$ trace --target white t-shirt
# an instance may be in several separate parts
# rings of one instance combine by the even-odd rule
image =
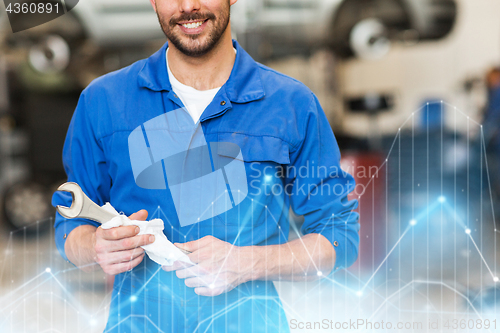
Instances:
[[[181,100],[190,115],[193,119],[194,123],[198,122],[201,116],[204,111],[212,101],[217,93],[221,87],[216,88],[208,90],[198,90],[192,87],[183,84],[176,79],[172,73],[168,64],[168,55],[167,58],[167,64],[166,64],[171,85],[174,92]],[[168,47],[167,49],[167,55],[168,53]]]

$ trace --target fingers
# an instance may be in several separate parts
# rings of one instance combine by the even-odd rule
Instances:
[[[107,265],[111,265],[119,263],[123,263],[131,261],[140,256],[145,252],[141,247],[135,249],[126,251],[122,251],[109,253],[105,255],[103,254],[97,254],[97,263],[102,266]]]
[[[203,287],[199,287],[194,289],[195,293],[201,296],[213,297],[216,296],[221,295],[221,294],[231,290],[234,288],[225,288],[219,287],[211,288]]]
[[[135,267],[142,262],[143,259],[145,254],[144,253],[139,256],[133,260],[125,263],[120,263],[112,265],[105,266],[103,269],[106,274],[111,275],[116,275],[124,272],[129,271]]]
[[[117,240],[132,237],[136,235],[140,232],[140,228],[136,226],[120,226],[122,227],[117,227],[109,229],[98,228],[96,231],[101,238],[108,240]],[[138,220],[143,221],[147,219],[148,213],[146,210],[141,210],[129,216],[129,219],[134,220]]]
[[[212,236],[206,236],[198,240],[185,243],[175,243],[174,245],[190,252],[193,252],[208,245],[213,243],[213,242],[218,239]]]
[[[209,275],[205,276],[200,276],[189,278],[185,280],[185,285],[188,287],[192,288],[203,287],[207,287],[213,289],[217,287],[223,287],[227,284],[226,283],[220,279],[214,276],[210,276]]]
[[[135,220],[144,221],[147,219],[148,213],[146,210],[141,210],[129,216],[130,221],[131,220]]]
[[[186,268],[194,266],[194,265],[180,261],[176,261],[170,266],[162,266],[162,268],[163,270],[168,272]]]
[[[123,239],[116,241],[106,241],[95,246],[101,246],[106,249],[101,252],[112,252],[132,250],[141,246],[147,245],[153,243],[156,238],[152,235],[147,234],[145,235],[141,235]],[[99,249],[96,249],[96,252],[100,252]]]
[[[103,239],[112,241],[113,240],[118,240],[128,238],[135,236],[140,232],[140,228],[136,226],[120,226],[122,227],[117,227],[109,229],[104,229],[100,227],[96,230],[96,236]]]
[[[210,272],[198,265],[196,265],[191,267],[183,269],[180,269],[176,271],[176,276],[181,279],[197,276],[200,276],[210,274]]]

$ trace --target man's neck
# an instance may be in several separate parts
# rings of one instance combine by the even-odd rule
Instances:
[[[235,59],[235,54],[232,43],[230,29],[228,29],[219,42],[210,52],[203,56],[199,57],[190,57],[183,54],[169,42],[168,61],[170,69],[177,80],[182,83],[198,90],[207,90],[221,87],[228,79],[231,73]]]

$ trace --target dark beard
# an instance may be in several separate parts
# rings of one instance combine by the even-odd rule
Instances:
[[[228,26],[230,18],[230,9],[228,5],[226,10],[221,12],[218,21],[213,13],[204,14],[200,13],[195,13],[183,15],[177,18],[173,18],[167,23],[157,14],[162,29],[168,40],[181,52],[186,56],[195,57],[203,56],[209,52],[217,45]],[[188,21],[191,20],[211,20],[215,22],[214,27],[209,33],[206,40],[203,44],[199,44],[193,47],[185,44],[179,36],[173,32],[174,28],[177,26],[178,22],[184,21]],[[197,35],[187,35],[192,40],[196,40],[201,37]]]

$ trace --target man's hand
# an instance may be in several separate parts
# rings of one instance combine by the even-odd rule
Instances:
[[[113,275],[119,274],[128,271],[132,269],[142,262],[145,252],[140,246],[150,244],[154,242],[154,236],[150,235],[144,235],[136,236],[140,232],[139,227],[133,226],[124,226],[107,229],[97,228],[94,237],[94,247],[96,254],[95,260],[101,267],[106,274]],[[133,214],[129,218],[133,220],[146,220],[148,213],[145,209]]]
[[[175,245],[192,253],[188,255],[191,261],[196,264],[194,266],[178,261],[171,266],[162,266],[165,271],[175,271],[178,278],[186,279],[185,282],[186,286],[194,288],[195,293],[204,296],[216,296],[231,290],[240,284],[252,280],[258,257],[254,255],[252,247],[241,247],[235,246],[211,236],[207,236],[198,240],[182,244],[176,243]]]

